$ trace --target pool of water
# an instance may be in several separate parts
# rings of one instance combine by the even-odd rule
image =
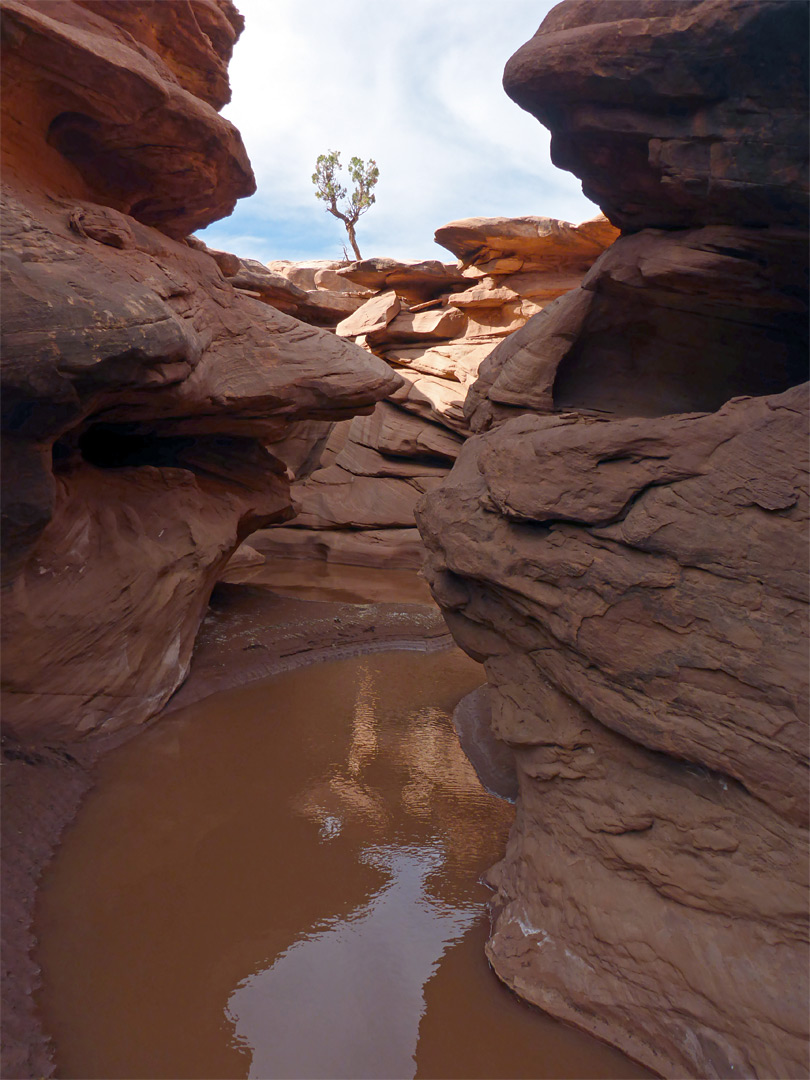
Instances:
[[[225,575],[225,581],[268,587],[279,595],[302,599],[357,603],[382,602],[434,604],[429,587],[416,570],[370,568],[310,559],[273,558],[268,557],[263,565],[235,570]]]
[[[449,719],[456,702],[481,681],[481,668],[456,650],[431,654],[388,653],[312,666],[209,698],[161,722],[103,759],[97,784],[45,875],[38,908],[38,960],[44,974],[39,1003],[54,1044],[58,1076],[79,1078],[362,1078],[366,1077],[613,1078],[650,1075],[617,1052],[527,1006],[500,984],[484,960],[487,891],[478,878],[503,852],[513,807],[484,792],[458,744]]]

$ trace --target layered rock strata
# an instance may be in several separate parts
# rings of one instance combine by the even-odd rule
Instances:
[[[807,127],[805,116],[808,89],[806,5],[789,0],[639,0],[593,4],[587,0],[567,0],[552,10],[539,32],[511,58],[504,73],[504,86],[510,97],[552,131],[551,155],[555,164],[583,179],[583,191],[623,230],[735,223],[762,226],[807,224]]]
[[[555,160],[576,172],[622,234],[577,286],[493,350],[467,396],[464,413],[476,435],[466,441],[450,474],[422,503],[416,517],[430,554],[426,573],[457,642],[486,665],[493,733],[513,749],[518,779],[517,819],[504,860],[491,872],[496,891],[489,957],[501,978],[530,1001],[609,1040],[665,1076],[802,1077],[808,1070],[807,304],[806,155],[807,6],[789,3],[633,0],[614,5],[565,0],[506,67],[508,93],[551,127]]]
[[[269,307],[230,284],[214,258],[182,238],[231,210],[236,198],[252,193],[253,177],[239,135],[216,111],[228,98],[226,64],[243,20],[228,0],[197,0],[189,4],[35,3],[4,0],[3,7],[3,609],[3,721],[8,744],[67,740],[137,722],[155,713],[183,678],[211,589],[232,552],[251,529],[290,517],[289,475],[332,423],[370,408],[402,382],[383,362],[353,344]]]
[[[576,226],[544,217],[465,219],[438,229],[435,239],[458,257],[458,264],[371,259],[348,265],[267,264],[267,303],[279,303],[270,296],[270,281],[281,272],[295,289],[306,287],[296,314],[308,319],[313,296],[331,297],[320,310],[353,296],[354,310],[334,324],[337,336],[360,344],[396,369],[404,383],[371,414],[337,426],[326,442],[320,468],[312,470],[314,458],[302,464],[293,491],[299,514],[286,527],[264,530],[250,542],[267,555],[311,556],[375,566],[420,566],[425,554],[414,523],[414,508],[420,497],[438,484],[451,467],[469,430],[462,403],[484,360],[497,345],[563,293],[577,286],[591,265],[619,233],[603,217]],[[243,281],[242,270],[229,280]]]

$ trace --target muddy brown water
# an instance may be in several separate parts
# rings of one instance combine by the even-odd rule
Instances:
[[[504,849],[513,808],[482,790],[453,733],[449,717],[458,699],[481,681],[481,669],[456,649],[432,654],[396,652],[315,665],[212,697],[164,720],[101,761],[99,780],[46,873],[38,908],[39,959],[44,977],[39,1003],[54,1044],[58,1076],[78,1078],[401,1078],[626,1078],[652,1075],[613,1050],[525,1005],[500,984],[484,958],[487,889],[478,879]]]
[[[225,580],[257,586],[265,585],[278,595],[303,599],[341,601],[351,603],[390,602],[433,604],[429,587],[414,569],[386,569],[334,564],[323,561],[268,557],[263,565],[239,569],[226,575]]]

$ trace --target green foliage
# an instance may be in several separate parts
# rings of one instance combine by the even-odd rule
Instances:
[[[354,228],[360,216],[376,202],[373,190],[379,179],[379,170],[374,159],[369,159],[368,163],[357,157],[350,158],[348,170],[353,186],[350,198],[340,206],[341,200],[346,200],[347,188],[341,183],[338,175],[341,169],[340,153],[334,150],[318,156],[315,171],[312,175],[312,181],[316,189],[316,198],[325,202],[327,211],[344,222],[357,260],[361,257],[356,241]]]

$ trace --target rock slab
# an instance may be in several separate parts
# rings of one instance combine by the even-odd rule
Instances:
[[[385,360],[400,373],[403,384],[369,415],[336,426],[325,445],[320,468],[297,473],[293,492],[298,512],[289,524],[262,533],[261,550],[293,557],[314,552],[331,560],[378,566],[385,550],[393,565],[418,566],[424,553],[414,536],[414,507],[419,497],[448,471],[471,427],[464,411],[465,394],[494,348],[563,293],[578,286],[593,263],[619,234],[603,216],[577,226],[547,218],[474,218],[455,221],[437,231],[436,239],[459,257],[458,265],[373,258],[326,271],[303,264],[275,263],[265,269],[263,301],[291,311],[276,287],[277,269],[300,295],[297,315],[318,322],[305,308],[315,296],[323,296],[322,310],[344,296],[347,288],[364,291],[367,297],[335,326],[335,332]],[[232,283],[247,282],[243,261],[239,275],[228,278]],[[295,536],[296,529],[321,533],[318,537]],[[261,275],[252,270],[256,290]]]

